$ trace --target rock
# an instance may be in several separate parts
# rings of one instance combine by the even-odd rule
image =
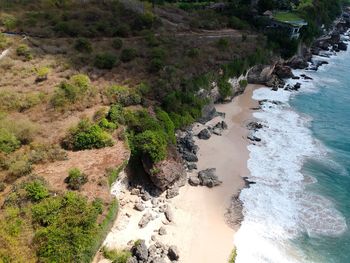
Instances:
[[[176,246],[170,246],[168,250],[168,256],[171,261],[178,260],[180,256],[179,257],[179,253],[178,250]]]
[[[156,258],[152,260],[151,263],[166,263],[165,259],[163,258]]]
[[[198,135],[199,140],[200,139],[207,140],[211,137],[211,134],[208,129],[204,129],[200,131]]]
[[[216,175],[216,168],[211,168],[199,172],[198,174],[199,180],[200,178],[201,185],[206,186],[211,188],[212,187],[220,185],[222,183],[218,178]]]
[[[137,240],[131,250],[133,256],[139,261],[146,262],[148,258],[148,250],[144,240]]]
[[[272,77],[272,75],[274,68],[270,66],[262,65],[256,65],[250,70],[249,70],[247,78],[248,82],[248,83],[255,84],[264,84],[269,81]]]
[[[189,152],[185,151],[187,152],[184,152],[182,156],[183,156],[184,160],[188,161],[189,162],[198,162],[198,157],[193,153]]]
[[[301,78],[298,76],[294,76],[293,75],[292,79],[296,80]]]
[[[136,188],[133,188],[130,193],[132,194],[130,195],[138,195],[136,196],[140,195],[140,189]]]
[[[223,130],[219,128],[214,128],[213,130],[213,134],[220,136],[222,135]]]
[[[197,168],[197,164],[195,163],[188,163],[187,166],[188,170],[196,170]]]
[[[303,57],[299,56],[295,56],[293,57],[289,60],[287,61],[287,65],[291,67],[293,69],[304,69],[308,67],[308,63]]]
[[[172,222],[174,220],[174,216],[171,209],[168,207],[167,208],[164,213],[166,218],[169,222]]]
[[[138,263],[138,261],[136,257],[130,257],[127,261],[127,263]]]
[[[189,184],[192,186],[196,186],[200,185],[201,182],[198,176],[190,176],[188,180]]]
[[[267,82],[265,84],[266,86],[271,87],[272,87],[274,91],[276,91],[280,88],[284,88],[283,87],[285,84],[285,82],[276,75],[273,75],[271,79]]]
[[[306,80],[312,80],[314,79],[304,74],[299,75],[304,78]]]
[[[251,130],[257,131],[258,130],[263,128],[263,125],[261,123],[255,122],[250,122],[247,126],[248,129]]]
[[[178,195],[179,195],[179,187],[176,185],[174,185],[174,186],[168,189],[166,194],[166,198],[169,199],[173,198]]]
[[[148,201],[152,198],[150,194],[146,191],[142,194],[142,196],[141,197],[143,201]]]
[[[153,184],[163,191],[164,191],[174,184],[176,182],[186,176],[186,172],[184,167],[179,156],[171,157],[167,159],[157,163],[158,164],[153,165],[151,161],[145,157],[142,158],[142,162],[145,170],[148,173]],[[186,158],[194,161],[199,159],[195,155],[190,158]]]
[[[138,224],[140,228],[142,228],[146,227],[149,222],[153,219],[152,215],[148,212],[144,214],[140,220]]]
[[[167,233],[166,228],[163,226],[159,228],[161,229],[158,230],[159,235],[166,235]]]
[[[140,211],[144,211],[145,209],[144,205],[140,202],[137,202],[134,207],[135,210]]]
[[[277,64],[275,67],[274,72],[278,77],[282,79],[285,78],[291,78],[295,75],[292,73],[292,69],[288,66],[281,64]]]
[[[152,207],[157,207],[159,204],[159,200],[155,198],[154,197],[151,201],[151,204],[154,206]]]
[[[252,134],[254,133],[249,133],[247,137],[249,140],[259,142],[262,140],[254,135]]]
[[[344,51],[348,50],[347,49],[347,44],[344,42],[342,41],[338,43],[338,49]]]
[[[203,124],[211,120],[217,116],[217,112],[215,106],[214,107],[214,102],[218,101],[220,99],[220,94],[218,94],[219,96],[214,98],[212,102],[206,105],[202,108],[202,112],[201,116],[198,121],[199,122]]]

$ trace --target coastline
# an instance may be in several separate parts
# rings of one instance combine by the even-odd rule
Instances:
[[[132,195],[126,190],[122,190],[121,202],[128,202],[120,210],[119,216],[104,243],[107,247],[120,249],[130,246],[130,240],[145,239],[147,246],[157,241],[163,244],[177,246],[180,255],[179,262],[184,263],[191,263],[195,260],[202,263],[227,262],[234,247],[233,243],[234,235],[238,229],[242,218],[242,207],[238,205],[232,207],[232,198],[237,197],[245,185],[243,177],[249,176],[249,171],[247,165],[249,154],[247,147],[249,143],[247,138],[248,130],[245,125],[252,119],[251,108],[257,107],[257,102],[251,98],[253,90],[262,85],[248,85],[243,94],[236,97],[229,103],[216,105],[217,111],[225,113],[225,120],[228,126],[221,136],[214,135],[208,140],[194,139],[199,148],[198,157],[198,171],[210,168],[216,168],[218,177],[223,183],[219,186],[212,188],[191,186],[187,183],[184,187],[180,188],[180,194],[172,199],[167,200],[162,196],[158,198],[160,203],[164,203],[172,209],[173,219],[169,224],[162,213],[155,214],[147,226],[140,229],[138,224],[143,214],[133,208],[138,196]],[[218,121],[222,121],[222,117],[217,117],[205,124],[196,124],[193,129],[194,134],[205,126],[215,125]],[[145,205],[145,211],[154,212],[154,205],[149,201]],[[158,235],[158,231],[163,226],[166,230],[166,235]],[[228,208],[231,208],[228,215]],[[104,262],[96,260],[94,262]]]

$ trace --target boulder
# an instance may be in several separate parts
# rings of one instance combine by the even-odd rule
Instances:
[[[146,157],[142,157],[142,161],[145,171],[149,174],[150,178],[154,185],[158,187],[160,190],[164,191],[172,185],[181,178],[186,176],[186,172],[184,167],[181,162],[178,158],[169,158],[158,163],[153,166],[151,161]],[[193,158],[186,158],[194,161],[198,161],[198,159],[193,153],[188,153],[195,156],[189,156]]]
[[[162,225],[158,231],[158,234],[161,235],[166,235],[167,233],[166,228],[163,226]]]
[[[179,195],[179,189],[178,185],[175,184],[175,185],[168,189],[166,194],[166,198],[169,199],[173,198],[178,195]]]
[[[148,258],[148,250],[146,244],[144,240],[137,240],[131,250],[132,255],[139,261],[146,262]]]
[[[293,69],[304,69],[308,67],[308,62],[303,57],[299,56],[294,56],[289,60],[287,61],[287,65],[291,67]]]
[[[294,76],[292,70],[289,66],[281,64],[277,64],[275,67],[274,72],[278,77],[282,79],[291,78]]]
[[[198,173],[198,175],[200,182],[201,185],[206,186],[211,188],[212,187],[220,185],[222,183],[218,178],[216,174],[216,168],[212,168],[204,170],[203,170]]]
[[[347,44],[344,42],[342,41],[338,43],[338,49],[344,51],[348,50],[347,49]]]
[[[197,168],[197,164],[195,163],[188,163],[187,166],[188,170],[193,171],[191,170],[196,170]]]
[[[180,256],[179,257],[179,253],[178,250],[176,246],[170,246],[168,250],[168,256],[171,261],[178,260]]]
[[[142,228],[146,227],[149,222],[153,219],[152,215],[148,212],[144,214],[140,220],[138,224],[139,227]]]
[[[190,176],[188,180],[189,184],[192,186],[196,186],[200,185],[201,182],[198,176]]]
[[[171,209],[168,207],[167,207],[164,213],[165,216],[168,221],[171,222],[174,220],[174,216]]]
[[[249,140],[259,142],[261,141],[261,139],[255,136],[254,133],[250,132],[247,137]]]
[[[138,202],[134,205],[134,209],[138,211],[144,211],[145,210],[145,206],[140,202]]]
[[[198,162],[198,158],[195,154],[191,152],[185,151],[182,155],[183,159],[188,162]]]
[[[198,135],[198,138],[204,140],[208,140],[211,136],[211,134],[209,130],[205,128],[206,129],[201,130]]]
[[[256,122],[252,121],[254,122],[250,122],[247,126],[248,129],[251,130],[257,131],[258,130],[263,128],[263,125],[260,123]]]
[[[247,78],[248,82],[248,83],[255,84],[264,84],[270,80],[271,79],[274,68],[270,66],[262,65],[256,65],[250,70],[249,70]]]

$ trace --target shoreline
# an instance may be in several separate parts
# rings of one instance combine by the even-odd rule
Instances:
[[[234,235],[239,228],[242,217],[242,206],[232,205],[233,198],[237,198],[240,192],[246,185],[244,178],[250,175],[247,165],[249,154],[247,147],[250,143],[247,137],[249,131],[245,125],[253,118],[251,108],[256,107],[258,102],[252,99],[253,90],[262,85],[248,85],[244,93],[234,98],[232,102],[216,105],[217,111],[225,113],[224,119],[228,126],[221,136],[214,135],[208,140],[195,139],[195,143],[199,146],[198,159],[198,171],[210,168],[216,168],[218,177],[223,183],[217,187],[209,188],[201,186],[193,187],[187,183],[184,187],[180,188],[179,195],[171,199],[165,199],[163,194],[158,198],[160,205],[166,205],[172,210],[173,220],[168,222],[162,212],[157,214],[153,201],[144,202],[145,210],[141,212],[134,209],[134,204],[138,202],[138,197],[132,194],[127,190],[122,190],[121,202],[127,203],[120,208],[119,215],[107,237],[104,243],[110,249],[121,249],[130,247],[131,240],[145,240],[147,245],[151,245],[156,242],[177,247],[180,255],[179,262],[184,263],[193,263],[193,260],[204,263],[221,262],[227,262],[234,247]],[[216,117],[204,125],[196,123],[193,128],[194,135],[204,128],[215,125],[224,118]],[[152,214],[153,218],[145,227],[140,229],[138,224],[145,212]],[[160,227],[166,228],[166,234],[158,235]],[[103,262],[97,258],[96,262]]]

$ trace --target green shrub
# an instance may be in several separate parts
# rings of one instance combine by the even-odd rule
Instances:
[[[7,47],[8,41],[4,34],[0,33],[0,50],[1,50]]]
[[[239,83],[240,87],[244,88],[247,87],[248,83],[249,82],[245,79],[243,79],[239,81]]]
[[[148,130],[146,130],[146,131],[135,136],[134,141],[134,146],[137,152],[139,152],[142,154],[146,155],[150,158],[153,163],[156,163],[166,158],[167,154],[167,141],[164,132],[159,132]]]
[[[4,128],[0,128],[0,151],[5,153],[9,153],[14,151],[20,147],[20,142],[16,137],[16,136]]]
[[[65,179],[65,183],[67,184],[69,189],[74,190],[80,190],[81,186],[88,182],[88,177],[77,168],[73,168],[69,170],[69,174],[67,178]]]
[[[20,159],[15,161],[9,165],[9,167],[8,171],[9,175],[14,177],[17,178],[27,175],[31,173],[32,169],[31,163],[24,157]]]
[[[113,103],[118,103],[124,106],[136,105],[141,103],[141,96],[134,91],[125,86],[116,85],[112,85],[107,89],[105,93],[107,97],[109,102],[115,104]]]
[[[235,29],[241,30],[248,29],[249,29],[249,25],[244,21],[235,16],[232,16],[229,20],[229,26]]]
[[[139,84],[137,88],[137,89],[139,92],[140,93],[143,95],[145,95],[149,94],[151,89],[150,85],[146,84],[148,83],[143,82]]]
[[[111,106],[109,111],[107,114],[107,119],[112,122],[116,124],[124,124],[125,122],[124,116],[124,112],[123,107],[119,104],[115,104]]]
[[[16,18],[14,16],[10,15],[3,15],[1,18],[1,22],[3,26],[4,26],[6,30],[12,30],[16,28],[18,22]]]
[[[157,59],[164,60],[164,59],[166,56],[166,50],[164,48],[160,47],[154,47],[151,51],[151,55],[152,59]]]
[[[232,88],[231,84],[225,79],[223,78],[219,80],[217,84],[219,89],[219,93],[220,93],[222,99],[226,99],[227,97],[232,96]]]
[[[191,49],[187,51],[187,56],[191,57],[192,58],[198,57],[200,53],[200,49],[196,48],[191,48]]]
[[[76,37],[81,33],[82,29],[81,24],[77,23],[78,22],[66,21],[60,21],[53,28],[55,32],[62,36],[65,36]]]
[[[231,253],[228,263],[235,263],[236,258],[237,254],[236,249],[233,249],[233,251]]]
[[[96,55],[94,64],[97,68],[102,69],[112,69],[117,63],[117,57],[114,55],[110,53],[101,53]]]
[[[83,74],[78,74],[71,77],[69,81],[64,81],[60,83],[51,99],[51,105],[58,108],[65,106],[68,104],[72,104],[78,102],[83,102],[85,98],[90,99],[94,96],[94,91],[91,85],[89,77]]]
[[[155,58],[150,61],[149,69],[150,73],[155,73],[161,70],[164,66],[164,64],[162,60],[158,58]]]
[[[173,122],[167,113],[159,108],[157,109],[156,110],[156,116],[160,123],[160,124],[167,135],[168,142],[171,143],[175,144],[176,140],[175,135],[175,126]]]
[[[111,260],[114,263],[127,263],[129,258],[131,258],[131,254],[130,251],[122,250],[109,249],[105,247],[103,247],[102,250],[103,256],[107,259]]]
[[[115,35],[121,37],[128,37],[130,35],[131,31],[130,27],[129,25],[125,23],[120,23],[115,32]]]
[[[0,110],[9,111],[13,110],[22,111],[26,110],[40,103],[43,97],[43,94],[39,92],[24,93],[20,93],[10,90],[4,90],[0,91]]]
[[[104,118],[100,120],[98,124],[101,128],[108,131],[112,131],[116,129],[117,128],[117,124],[109,121],[105,118]]]
[[[37,180],[34,181],[27,184],[26,183],[25,189],[29,198],[33,201],[39,201],[47,197],[48,197],[49,193],[48,189],[45,186],[41,181]]]
[[[137,30],[141,30],[148,29],[152,28],[154,21],[155,23],[156,17],[150,12],[145,12],[145,13],[138,16],[136,18],[133,25],[133,29]]]
[[[76,127],[71,128],[67,136],[63,139],[62,144],[63,147],[69,150],[76,150],[74,151],[81,150],[97,148],[96,149],[113,146],[113,141],[111,136],[98,125],[93,123],[87,119],[82,119]]]
[[[18,141],[22,144],[28,144],[33,141],[33,140],[38,129],[37,125],[36,125],[28,119],[23,118],[12,119],[14,118],[6,118],[1,120],[0,125],[0,130],[1,128],[5,129],[15,136]]]
[[[76,50],[80,52],[91,53],[93,49],[92,48],[91,42],[88,39],[84,38],[78,38],[75,42],[74,47]]]
[[[217,39],[216,46],[219,50],[223,51],[228,49],[230,43],[228,39],[226,38],[220,38],[218,41]]]
[[[0,193],[4,191],[6,188],[6,184],[2,182],[0,182]]]
[[[34,164],[45,163],[50,162],[67,160],[67,153],[57,145],[43,144],[32,143],[31,145],[30,143],[30,149],[29,158],[30,162]]]
[[[126,48],[128,49],[123,49],[120,55],[120,60],[125,63],[131,61],[137,57],[137,51],[135,49],[131,48]]]
[[[153,47],[157,46],[161,43],[160,42],[157,38],[153,32],[149,31],[145,34],[145,39],[148,46]]]
[[[32,55],[30,50],[28,46],[24,44],[20,44],[16,50],[16,54],[21,57],[23,57],[26,61],[27,59],[27,61],[32,59],[33,57],[33,55]]]
[[[118,38],[115,38],[112,43],[112,46],[113,48],[118,50],[122,48],[123,44],[123,43],[122,39]]]
[[[36,72],[37,78],[36,76],[36,81],[39,82],[47,80],[48,76],[48,75],[50,72],[50,68],[46,67],[41,67],[37,69],[36,68]]]

